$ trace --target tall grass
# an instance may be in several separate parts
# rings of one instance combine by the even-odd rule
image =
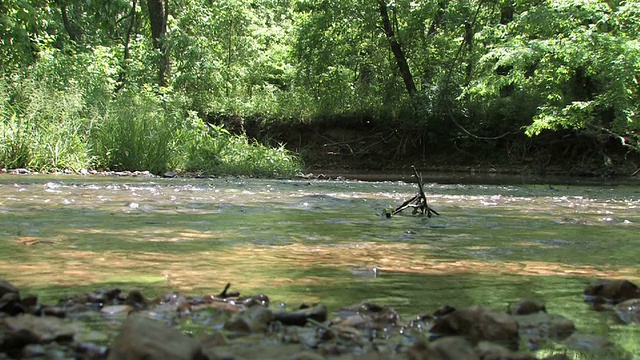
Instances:
[[[220,174],[245,175],[263,177],[291,177],[300,171],[303,165],[300,159],[289,151],[282,144],[278,147],[269,147],[262,144],[249,142],[246,137],[232,134],[221,126],[206,124],[191,111],[188,121],[184,122],[185,126],[178,131],[180,135],[175,138],[184,145],[177,147],[180,157],[179,166],[183,166],[182,170],[210,174]]]
[[[57,91],[50,88],[47,84],[37,83],[27,79],[13,83],[13,88],[9,88],[5,78],[0,83],[0,92],[2,99],[0,106],[0,164],[9,168],[21,167],[41,171],[64,169],[76,170],[89,167],[91,163],[91,156],[86,141],[86,135],[91,123],[81,114],[84,106],[80,89],[72,87],[65,91]]]
[[[92,150],[96,158],[96,163],[98,167],[116,170],[147,170],[153,173],[161,173],[167,170],[172,154],[172,140],[177,124],[181,119],[170,119],[157,97],[150,91],[144,91],[127,92],[120,95],[108,105],[105,112],[93,128],[91,134],[91,140]]]
[[[41,171],[93,169],[132,170],[146,170],[158,174],[171,170],[223,175],[227,174],[265,177],[292,176],[303,168],[301,160],[282,146],[274,148],[250,141],[245,137],[231,134],[223,128],[205,124],[187,105],[190,101],[180,94],[173,94],[168,89],[160,90],[149,87],[133,88],[114,95],[104,85],[108,80],[100,81],[101,76],[107,77],[111,74],[90,73],[88,81],[80,71],[77,78],[55,78],[59,62],[49,66],[42,64],[29,75],[0,75],[0,167],[27,169]]]

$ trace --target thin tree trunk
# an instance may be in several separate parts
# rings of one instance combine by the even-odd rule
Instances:
[[[381,15],[382,23],[385,34],[395,58],[401,77],[402,77],[409,96],[413,98],[418,93],[405,56],[400,45],[397,40],[389,18],[387,7],[385,0],[378,0],[380,15]]]
[[[472,23],[466,22],[464,24],[465,28],[464,43],[466,44],[468,56],[468,62],[466,68],[466,79],[467,83],[471,81],[471,79],[473,72],[473,43],[474,35]]]
[[[79,33],[79,31],[75,30],[70,21],[69,21],[67,9],[66,5],[65,5],[58,1],[60,5],[61,13],[64,27],[68,34],[70,39],[71,40],[77,43],[79,42],[81,37]]]
[[[441,26],[443,20],[444,12],[445,11],[447,6],[447,2],[443,0],[442,0],[438,2],[438,9],[434,18],[431,23],[430,27],[428,31],[428,36],[434,36],[437,32],[437,28]]]
[[[130,43],[131,35],[133,31],[136,19],[136,16],[137,0],[133,0],[132,8],[130,15],[131,18],[129,26],[127,29],[124,45],[123,65],[122,66],[123,69],[119,75],[116,86],[115,91],[117,92],[121,90],[125,86],[126,80],[126,73],[127,61],[130,57]]]
[[[160,52],[159,73],[159,83],[162,87],[167,84],[167,78],[169,74],[168,47],[164,43],[166,32],[166,22],[168,14],[168,0],[148,0],[149,17],[153,43],[153,47]]]
[[[232,61],[233,43],[233,29],[234,25],[233,18],[233,13],[229,21],[229,28],[227,54],[226,74],[225,89],[225,93],[228,98],[230,94],[230,88],[231,66]]]

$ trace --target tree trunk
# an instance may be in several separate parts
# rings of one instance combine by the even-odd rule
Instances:
[[[466,79],[467,83],[471,81],[471,79],[473,72],[473,42],[474,36],[473,27],[471,23],[465,21],[464,25],[465,27],[464,44],[466,44],[467,51],[469,56],[467,65],[466,70]]]
[[[130,15],[131,19],[126,33],[124,45],[124,50],[122,70],[120,74],[116,84],[115,91],[118,92],[125,86],[126,80],[126,73],[127,61],[130,57],[130,41],[133,30],[135,25],[136,19],[136,14],[137,0],[133,0],[132,8]]]
[[[79,43],[81,38],[80,33],[71,23],[68,16],[67,8],[65,4],[59,1],[57,2],[60,6],[61,13],[64,27],[67,32],[69,36],[70,40],[76,43]]]
[[[438,2],[438,9],[434,18],[431,23],[430,27],[428,31],[428,36],[434,36],[437,32],[437,28],[441,26],[443,21],[444,13],[446,9],[447,5],[446,1],[442,0]]]
[[[167,84],[167,79],[169,75],[170,67],[168,56],[168,49],[164,41],[165,39],[168,13],[168,0],[148,0],[148,4],[150,24],[152,34],[153,46],[156,50],[160,52],[159,71],[159,85],[164,86]]]
[[[403,79],[406,88],[410,97],[414,98],[417,93],[417,90],[405,56],[400,45],[397,40],[389,18],[387,7],[385,0],[378,0],[380,15],[381,15],[382,23],[385,34],[395,58],[400,74]]]

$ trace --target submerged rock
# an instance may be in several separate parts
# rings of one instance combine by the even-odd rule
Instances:
[[[546,314],[546,309],[545,305],[541,302],[529,299],[521,299],[520,301],[513,303],[509,304],[509,310],[508,312],[512,315],[526,315],[541,312],[545,312]]]
[[[605,338],[601,336],[595,335],[580,334],[576,333],[571,336],[564,341],[568,348],[590,354],[593,356],[602,356],[609,355],[605,357],[610,359],[612,355],[622,355],[615,345]],[[618,358],[617,356],[612,358]]]
[[[551,341],[559,342],[573,334],[576,328],[573,321],[560,315],[552,314],[548,314],[544,312],[538,312],[525,315],[518,315],[514,316],[519,326],[520,336],[524,339],[531,350],[536,350]]]
[[[614,309],[616,313],[621,320],[626,323],[631,323],[640,324],[640,299],[631,299],[615,305]]]
[[[601,280],[589,285],[584,291],[585,301],[592,302],[604,301],[616,304],[623,301],[631,299],[640,298],[640,288],[635,284],[627,280]]]

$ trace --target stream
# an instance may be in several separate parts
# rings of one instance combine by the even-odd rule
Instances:
[[[640,354],[640,326],[616,323],[609,315],[593,311],[584,303],[582,293],[587,285],[600,278],[623,278],[639,284],[638,251],[640,220],[640,187],[627,185],[498,185],[425,183],[429,205],[443,215],[430,218],[405,212],[390,219],[381,215],[384,208],[395,207],[417,194],[416,184],[394,181],[366,182],[360,181],[221,179],[183,179],[0,175],[0,277],[9,281],[26,293],[38,294],[42,302],[54,302],[63,297],[102,288],[138,289],[151,297],[174,291],[190,294],[220,293],[227,282],[244,294],[267,293],[274,303],[297,304],[321,302],[333,310],[365,300],[393,307],[405,317],[431,312],[444,305],[459,307],[482,304],[501,310],[522,297],[545,301],[548,311],[572,319],[581,332],[605,336],[632,354]]]

